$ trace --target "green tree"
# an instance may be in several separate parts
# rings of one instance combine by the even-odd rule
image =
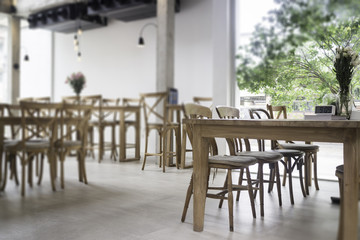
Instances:
[[[332,70],[335,51],[336,47],[353,45],[356,51],[360,50],[358,45],[359,33],[359,20],[347,18],[352,14],[351,10],[359,9],[359,4],[355,1],[349,1],[345,4],[339,5],[336,1],[328,3],[324,0],[311,1],[297,0],[276,0],[281,6],[276,10],[271,11],[266,19],[272,25],[267,28],[260,24],[256,26],[256,29],[252,36],[250,45],[241,48],[238,55],[238,63],[237,75],[238,85],[241,90],[245,89],[251,92],[256,93],[263,91],[272,98],[272,104],[289,104],[296,100],[307,100],[318,104],[324,95],[331,92],[336,94],[337,88],[335,76]],[[354,82],[358,83],[357,77]],[[346,15],[347,19],[343,20]]]

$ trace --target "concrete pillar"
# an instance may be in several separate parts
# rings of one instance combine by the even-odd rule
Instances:
[[[156,88],[157,91],[166,91],[170,87],[174,87],[174,35],[175,21],[174,17],[175,13],[175,0],[157,0],[157,26],[158,24],[157,33],[157,69],[156,73],[157,77]]]
[[[213,98],[214,106],[219,105],[234,105],[234,99],[236,79],[235,54],[236,49],[235,46],[235,0],[222,0],[224,1],[213,0],[213,35],[212,33],[213,41],[213,93]]]
[[[224,1],[213,0],[212,24],[213,52],[213,69],[212,67],[213,75],[213,106],[222,105],[234,106],[235,91],[236,83],[235,52],[235,0],[222,0]],[[222,139],[217,139],[219,154],[225,154],[227,150],[226,142]],[[214,110],[213,115],[214,118],[219,118]]]
[[[21,28],[20,23],[21,19],[14,16],[13,15],[10,19],[10,39],[11,44],[9,44],[9,57],[10,55],[9,64],[10,62],[9,67],[10,67],[9,71],[11,83],[10,82],[11,90],[11,95],[10,99],[12,104],[15,104],[20,95],[20,67],[21,69],[20,62],[20,44],[21,40],[20,35]]]

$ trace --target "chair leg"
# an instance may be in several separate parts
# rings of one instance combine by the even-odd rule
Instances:
[[[230,168],[228,171],[227,179],[227,183],[228,197],[227,195],[228,203],[229,217],[229,221],[230,231],[232,232],[234,228],[233,225],[233,201],[232,184],[232,172]]]
[[[247,166],[246,171],[246,172],[248,188],[249,197],[251,205],[253,218],[256,218],[256,215],[255,206],[253,192],[252,182],[249,168]]]
[[[178,169],[180,168],[181,160],[181,135],[180,126],[179,128],[175,130],[175,134],[176,148],[176,168]]]
[[[148,141],[149,133],[147,129],[146,131],[145,146],[144,158],[142,168],[143,171],[145,166],[147,154],[148,145]]]
[[[160,146],[159,153],[163,153],[164,149],[163,148],[163,139],[164,137],[162,133],[159,133],[159,144]],[[167,159],[162,156],[164,155],[160,155],[159,166],[161,169],[162,165],[160,164],[164,164],[165,165],[166,160]]]
[[[44,157],[44,156],[43,152],[41,155],[40,163],[39,166],[35,167],[38,169],[38,183],[36,184],[40,185],[42,180],[43,174]],[[37,164],[39,162],[38,155],[36,160]]]
[[[281,182],[279,170],[279,166],[278,161],[275,165],[275,169],[276,181],[278,196],[279,206],[282,206],[282,202],[281,187]]]
[[[306,157],[306,156],[305,154],[304,161],[304,167],[305,175],[304,173],[305,177],[304,175],[305,182],[304,180],[305,184],[305,187],[304,185],[305,189],[306,195],[309,195],[309,166],[308,168],[309,163]]]
[[[81,150],[79,150],[79,167],[81,171],[81,181],[85,183],[86,184],[88,184],[86,171],[85,162],[86,162],[85,159],[85,151]]]
[[[314,178],[314,182],[316,190],[319,190],[319,187],[317,173],[317,154],[316,152],[312,154],[313,160],[313,168]]]
[[[181,149],[181,168],[184,169],[185,169],[186,155],[186,141],[187,139],[186,126],[184,123],[182,126],[182,132]]]
[[[25,183],[26,173],[26,169],[25,154],[23,153],[21,157],[22,174],[21,183],[21,196],[25,196]]]
[[[168,157],[168,152],[167,147],[168,149],[167,139],[168,141],[167,135],[167,131],[165,131],[163,132],[162,141],[162,147],[160,144],[160,148],[162,151],[162,155],[163,161],[162,163],[163,171],[165,174],[165,167],[167,160],[169,156]],[[160,138],[161,140],[161,137]],[[160,162],[161,164],[161,161]],[[161,165],[160,166],[161,168]]]
[[[193,176],[192,174],[189,186],[187,190],[187,191],[184,207],[181,220],[183,223],[185,220],[186,216],[189,205],[190,200],[193,193]]]
[[[306,193],[303,180],[302,168],[303,164],[303,158],[302,156],[299,160],[298,165],[297,163],[297,167],[299,171],[299,176],[300,184],[303,196],[304,197],[308,196],[306,194]]]
[[[10,160],[11,173],[12,177],[14,177],[16,185],[18,186],[19,184],[19,180],[17,171],[16,154],[11,154],[10,157],[11,157]]]
[[[263,163],[261,162],[259,162],[259,181],[260,189],[259,187],[260,193],[260,209],[261,217],[265,216],[264,215],[264,188],[263,171]]]
[[[242,167],[240,170],[240,172],[238,181],[238,185],[242,186],[240,185],[242,185],[244,170]],[[236,201],[239,201],[241,191],[237,191]]]
[[[227,189],[228,188],[227,184],[228,186],[228,178],[227,180],[228,176],[228,174],[224,181],[223,188],[223,189]],[[223,203],[224,199],[225,198],[221,198],[219,202],[218,208],[222,208]]]
[[[291,162],[292,158],[290,158],[292,157],[288,158],[288,165],[287,169],[288,173],[289,184],[290,200],[292,205],[294,205],[293,189],[292,180],[292,166]]]
[[[8,163],[10,166],[10,168],[12,168],[11,163],[12,160],[8,158],[12,157],[9,155],[11,154],[7,154],[5,155],[4,170],[3,179],[0,191],[4,191],[5,187],[6,187],[7,179]]]
[[[286,186],[286,182],[287,172],[286,168],[288,159],[287,157],[284,157],[285,166],[283,175],[283,179],[282,186]]]

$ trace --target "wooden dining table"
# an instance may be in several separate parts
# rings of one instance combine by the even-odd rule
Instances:
[[[344,199],[342,199],[344,206],[344,217],[341,223],[343,230],[340,239],[353,240],[358,239],[358,197],[360,149],[360,121],[345,120],[341,121],[321,121],[299,120],[232,120],[208,119],[204,120],[198,119],[184,119],[183,122],[193,126],[194,135],[193,144],[193,166],[194,194],[193,227],[194,231],[203,231],[207,183],[208,165],[208,158],[209,148],[207,139],[212,137],[219,138],[226,138],[237,137],[253,139],[286,140],[296,140],[318,142],[322,142],[343,143],[344,180]]]

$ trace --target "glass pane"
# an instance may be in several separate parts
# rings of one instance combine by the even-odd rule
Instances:
[[[9,33],[8,35],[9,27],[8,29],[9,24],[8,17],[5,15],[0,13],[0,102],[8,102],[9,100],[9,93],[8,88],[9,84],[8,77],[8,51]]]

